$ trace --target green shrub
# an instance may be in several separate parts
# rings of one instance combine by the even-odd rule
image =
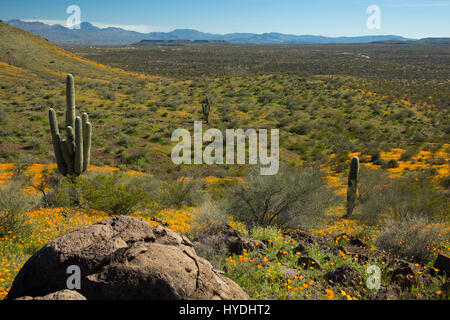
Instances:
[[[203,228],[212,224],[225,225],[228,223],[228,217],[222,209],[211,199],[206,199],[202,204],[194,216],[192,221],[191,234],[194,237],[196,237],[196,232],[202,232]]]
[[[398,161],[395,159],[390,159],[387,163],[387,168],[398,168],[399,166]]]
[[[224,238],[221,231],[223,231],[228,222],[228,217],[222,209],[218,206],[211,199],[207,199],[201,206],[194,216],[188,236],[194,243],[195,249],[198,255],[206,259],[216,266],[219,264],[228,253],[228,249],[224,242]]]
[[[179,178],[181,179],[166,182],[162,182],[160,188],[155,194],[157,201],[162,207],[167,208],[176,208],[178,209],[184,206],[194,206],[202,202],[203,196],[201,192],[201,187],[200,183],[196,180],[191,178]]]
[[[309,130],[309,126],[305,123],[300,123],[289,129],[289,131],[298,135],[304,135],[308,134]]]
[[[448,175],[440,179],[440,183],[444,188],[449,189],[450,189],[450,175]]]
[[[438,182],[434,180],[433,176],[425,172],[412,172],[402,177],[394,180],[394,182],[390,191],[392,197],[395,205],[392,208],[393,215],[400,218],[407,216],[414,216],[427,218],[431,221],[441,221],[448,215],[449,199],[440,187]]]
[[[0,105],[0,124],[6,124],[9,118],[9,113],[6,111],[4,106],[2,105]]]
[[[74,207],[74,199],[77,198],[76,194],[76,185],[75,185],[67,179],[63,178],[60,174],[54,173],[56,174],[43,175],[43,179],[38,187],[38,191],[40,191],[42,195],[42,199],[41,202],[44,207],[51,207],[55,208],[64,207]]]
[[[388,173],[380,169],[373,169],[365,166],[361,166],[359,176],[358,200],[357,209],[357,214],[353,217],[360,220],[369,225],[377,225],[380,221],[382,217],[382,214],[386,214],[390,209],[393,203],[393,196],[390,190],[393,185]]]
[[[25,174],[26,171],[28,167],[32,165],[35,161],[33,157],[31,155],[27,154],[20,154],[19,157],[15,158],[13,162],[14,163],[13,176],[12,178],[17,181],[19,181],[20,180],[22,184],[26,184],[29,183],[30,179]]]
[[[281,229],[275,226],[270,226],[266,227],[256,226],[250,232],[250,238],[253,239],[263,241],[273,240],[279,239],[283,237],[283,234]]]
[[[328,189],[324,175],[319,169],[291,169],[286,166],[282,166],[277,175],[269,176],[261,176],[258,168],[251,169],[246,178],[246,183],[239,184],[230,189],[225,205],[227,212],[246,224],[249,229],[259,226],[277,226],[295,229],[303,225],[312,217],[320,216],[331,204],[334,198],[330,189]]]
[[[106,175],[98,174],[92,177],[85,177],[80,179],[77,183],[78,192],[81,199],[82,206],[91,209],[103,211],[115,215],[120,214],[125,215],[129,215],[133,213],[146,202],[148,195],[143,186],[140,184],[138,179],[119,173],[115,173],[110,175]]]
[[[362,166],[360,174],[360,183],[357,209],[359,214],[354,217],[360,219],[370,225],[375,225],[379,223],[383,217],[389,216],[393,218],[401,219],[407,216],[420,217],[424,217],[432,221],[438,222],[444,220],[448,211],[449,204],[449,200],[443,191],[438,182],[434,180],[432,175],[422,172],[409,173],[402,177],[393,179],[389,177],[389,174],[379,169],[372,169]]]
[[[442,242],[447,238],[445,230],[440,226],[436,224],[430,225],[427,219],[415,217],[407,217],[402,220],[389,221],[385,228],[380,233],[376,241],[376,245],[381,249],[400,257],[414,262],[425,263],[429,262],[433,256],[434,249],[440,247]]]
[[[25,236],[30,233],[30,225],[27,224],[23,213],[31,209],[36,203],[34,198],[25,196],[20,189],[24,186],[16,182],[9,182],[8,184],[3,186],[0,189],[0,238],[10,233],[17,236],[20,235]]]
[[[376,165],[381,165],[383,160],[382,161],[381,155],[382,154],[378,151],[371,153],[371,158],[370,162],[371,162]]]
[[[407,161],[411,159],[413,157],[418,153],[420,149],[416,147],[412,147],[410,148],[409,148],[402,153],[399,160],[402,161]]]

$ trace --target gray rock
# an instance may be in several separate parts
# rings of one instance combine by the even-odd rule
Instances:
[[[86,298],[82,295],[76,291],[72,290],[65,289],[57,292],[51,293],[47,295],[40,297],[35,297],[27,296],[21,297],[15,300],[86,300]]]
[[[334,271],[330,271],[325,274],[325,279],[331,283],[332,284],[342,284],[351,285],[353,286],[358,285],[361,280],[361,276],[359,272],[348,265],[347,264],[343,264],[335,270]]]
[[[81,289],[76,290],[89,300],[94,299],[142,300],[149,299],[222,299],[226,300],[237,299],[248,299],[249,297],[239,286],[230,279],[215,271],[209,262],[197,256],[192,244],[187,238],[171,230],[161,226],[152,227],[146,221],[126,216],[119,216],[79,229],[54,240],[46,245],[29,259],[18,273],[8,294],[8,300],[26,296],[37,297],[47,295],[67,288],[66,281],[70,275],[65,272],[70,265],[79,265],[81,272]]]

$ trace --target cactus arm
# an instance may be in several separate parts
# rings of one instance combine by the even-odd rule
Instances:
[[[56,113],[54,109],[50,109],[49,112],[49,119],[52,138],[53,147],[58,169],[63,176],[67,173],[67,169],[63,158],[61,149],[60,144],[61,137],[60,136],[57,121]]]
[[[80,175],[83,171],[83,154],[84,150],[83,145],[83,134],[82,121],[80,117],[76,117],[75,124],[75,157],[74,170],[75,174]]]
[[[89,122],[89,118],[87,114],[88,113],[83,113],[82,116],[83,141],[83,172],[87,170],[90,160],[90,156],[91,138],[92,128],[90,123]]]
[[[83,172],[86,171],[89,165],[90,161],[91,138],[92,134],[92,127],[90,123],[86,122],[85,126],[83,128]]]
[[[82,120],[82,128],[84,129],[86,125],[86,123],[90,122],[89,121],[89,118],[87,113],[83,113],[81,118]]]
[[[66,114],[66,127],[70,127],[74,128],[75,124],[75,90],[74,79],[73,77],[70,73],[67,77],[66,82],[66,101],[67,105]]]
[[[58,126],[56,113],[54,109],[52,108],[50,109],[49,110],[49,117],[50,127],[52,135],[57,135],[59,134],[59,130]]]
[[[66,130],[67,132],[67,136],[68,152],[70,157],[73,158],[75,154],[75,133],[73,128],[69,126]]]

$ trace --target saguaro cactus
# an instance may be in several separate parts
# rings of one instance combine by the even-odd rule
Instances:
[[[59,131],[56,113],[52,107],[49,111],[49,119],[54,151],[58,169],[61,174],[65,176],[79,176],[88,168],[90,160],[90,155],[92,128],[86,113],[83,113],[82,117],[76,117],[75,106],[75,95],[74,78],[70,73],[66,80],[66,100],[67,104],[66,115],[66,139],[63,139]]]
[[[202,103],[202,112],[205,120],[209,125],[209,116],[211,108],[211,104],[210,100],[208,96],[206,96]]]
[[[347,198],[347,202],[346,211],[347,211],[346,216],[349,217],[352,215],[354,209],[356,204],[357,194],[357,188],[359,168],[359,158],[355,156],[351,161],[350,166],[350,170],[348,178]]]

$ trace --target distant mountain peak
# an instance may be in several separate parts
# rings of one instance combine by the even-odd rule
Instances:
[[[170,32],[152,32],[146,34],[112,27],[106,28],[99,28],[88,22],[81,22],[81,28],[72,30],[60,25],[55,25],[51,26],[40,22],[26,22],[16,19],[6,22],[9,24],[45,38],[52,42],[62,45],[128,45],[141,42],[142,40],[179,41],[211,41],[226,42],[238,44],[336,44],[363,43],[368,43],[376,41],[403,41],[414,40],[392,35],[363,36],[357,37],[331,37],[307,35],[301,35],[285,34],[274,32],[260,34],[248,33],[233,33],[224,35],[201,32],[194,29],[176,29]]]

